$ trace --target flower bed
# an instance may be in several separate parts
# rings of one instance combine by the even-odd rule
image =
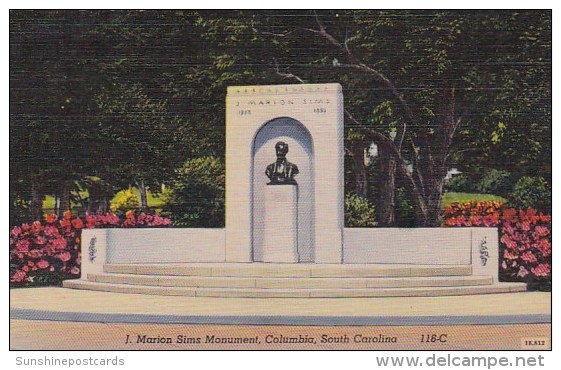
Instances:
[[[73,216],[71,212],[65,212],[61,218],[54,214],[46,214],[44,222],[39,221],[14,227],[10,233],[10,285],[15,286],[38,285],[59,285],[65,279],[79,277],[81,257],[79,247],[82,228],[96,228],[167,227],[171,226],[171,220],[158,215],[137,211],[128,211],[123,219],[112,213],[103,215],[87,215],[83,218]]]
[[[512,209],[499,202],[468,202],[463,204],[455,203],[445,209],[443,226],[460,227],[474,226],[493,227],[498,227],[499,231],[500,268],[499,273],[502,279],[509,281],[525,281],[531,283],[538,282],[539,284],[551,281],[551,216],[539,213],[534,209]]]

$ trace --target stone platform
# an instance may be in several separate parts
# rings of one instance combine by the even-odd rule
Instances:
[[[103,266],[103,272],[87,274],[87,279],[65,281],[63,286],[69,288],[124,293],[178,296],[203,297],[276,298],[323,298],[444,296],[520,292],[526,290],[525,284],[515,283],[497,283],[492,276],[473,275],[471,265],[416,265],[394,264],[280,264],[258,263],[185,263],[183,264],[107,264]]]

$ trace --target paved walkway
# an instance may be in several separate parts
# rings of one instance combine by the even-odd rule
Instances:
[[[451,350],[458,349],[479,350],[537,349],[523,347],[527,341],[544,343],[539,349],[550,349],[551,322],[551,294],[538,292],[466,296],[395,298],[269,299],[217,298],[156,296],[73,290],[61,288],[31,288],[10,290],[10,348],[26,350],[123,350],[272,349],[357,349],[380,350],[410,349]],[[422,338],[428,333],[437,333],[443,342],[424,342]],[[307,338],[305,343],[283,343],[281,338],[301,338]],[[229,340],[247,342],[239,344],[225,342]]]
[[[61,288],[31,288],[27,289],[11,289],[10,294],[11,318],[16,319],[91,322],[168,323],[210,324],[311,325],[440,325],[546,323],[551,321],[551,294],[540,292],[462,296],[429,297],[345,298],[319,299],[285,298],[266,299],[250,298],[217,298],[158,296],[76,290]]]

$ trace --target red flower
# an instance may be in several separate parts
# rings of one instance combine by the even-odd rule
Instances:
[[[45,217],[45,219],[48,224],[52,224],[58,220],[58,216],[55,214],[46,214]]]
[[[80,218],[75,218],[77,219],[72,220],[72,226],[76,229],[81,229],[85,226]]]
[[[66,220],[70,220],[72,217],[72,212],[70,210],[63,212],[63,218]]]

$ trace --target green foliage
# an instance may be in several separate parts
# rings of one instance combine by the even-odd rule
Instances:
[[[216,157],[207,156],[189,160],[180,168],[176,170],[169,197],[169,203],[163,207],[164,213],[170,217],[176,226],[197,227],[224,227],[225,169],[222,160]]]
[[[434,146],[441,141],[438,133],[441,92],[455,87],[455,117],[462,120],[452,143],[448,164],[464,170],[475,165],[507,171],[517,178],[540,173],[548,182],[551,178],[551,10],[504,10],[498,11],[446,10],[322,10],[317,13],[304,10],[111,11],[17,10],[10,11],[10,142],[10,186],[16,198],[29,202],[31,183],[44,194],[58,195],[68,182],[82,182],[86,176],[97,176],[117,190],[140,181],[152,188],[169,182],[175,170],[189,158],[204,156],[221,157],[224,152],[224,99],[227,85],[297,83],[282,74],[299,76],[308,83],[338,82],[343,85],[346,110],[367,126],[394,139],[408,114],[384,80],[388,79],[413,110],[416,119],[408,123],[401,154],[408,163],[414,163],[410,144]],[[381,73],[377,76],[347,65],[353,61],[321,35],[304,29],[318,30],[318,18],[328,31],[367,66]],[[345,120],[345,147],[365,142],[365,135],[353,121]],[[448,187],[455,191],[478,192],[501,188],[493,179],[479,188]],[[402,194],[403,204],[396,207],[406,221],[410,214],[407,194]],[[353,189],[354,175],[345,169],[345,188]]]
[[[451,179],[446,182],[445,187],[446,191],[453,192],[459,192],[468,193],[475,192],[476,181],[472,179],[467,175],[462,173],[460,174],[454,175]]]
[[[551,213],[552,201],[552,191],[551,187],[543,177],[532,177],[524,176],[519,179],[514,186],[509,196],[509,203],[512,207],[521,208],[534,208],[547,213]]]
[[[506,199],[497,195],[489,194],[468,193],[462,192],[448,192],[443,194],[442,203],[442,207],[444,208],[449,206],[453,203],[458,203],[479,202],[496,201],[502,203],[506,203]]]
[[[123,215],[128,211],[136,209],[140,207],[140,204],[137,192],[136,192],[131,188],[118,192],[111,202],[110,207],[111,211],[118,214]]]
[[[513,185],[512,180],[512,176],[510,172],[503,170],[492,169],[488,169],[483,175],[475,187],[476,192],[486,194],[491,194],[504,195],[508,194]]]
[[[16,225],[25,223],[30,221],[32,217],[31,216],[29,206],[29,202],[25,200],[18,197],[10,199],[9,217],[10,225]]]
[[[486,169],[479,167],[467,172],[453,176],[446,184],[445,187],[447,192],[462,193],[489,194],[494,194],[503,197],[508,197],[508,195],[511,191],[514,183],[513,179],[514,177],[511,173],[505,170],[500,170],[492,168]]]
[[[353,193],[347,193],[345,197],[345,227],[371,227],[376,225],[375,221],[375,207],[367,200]]]
[[[415,214],[413,204],[408,195],[403,187],[397,187],[395,194],[395,204],[396,222],[396,226],[401,227],[415,227]]]

